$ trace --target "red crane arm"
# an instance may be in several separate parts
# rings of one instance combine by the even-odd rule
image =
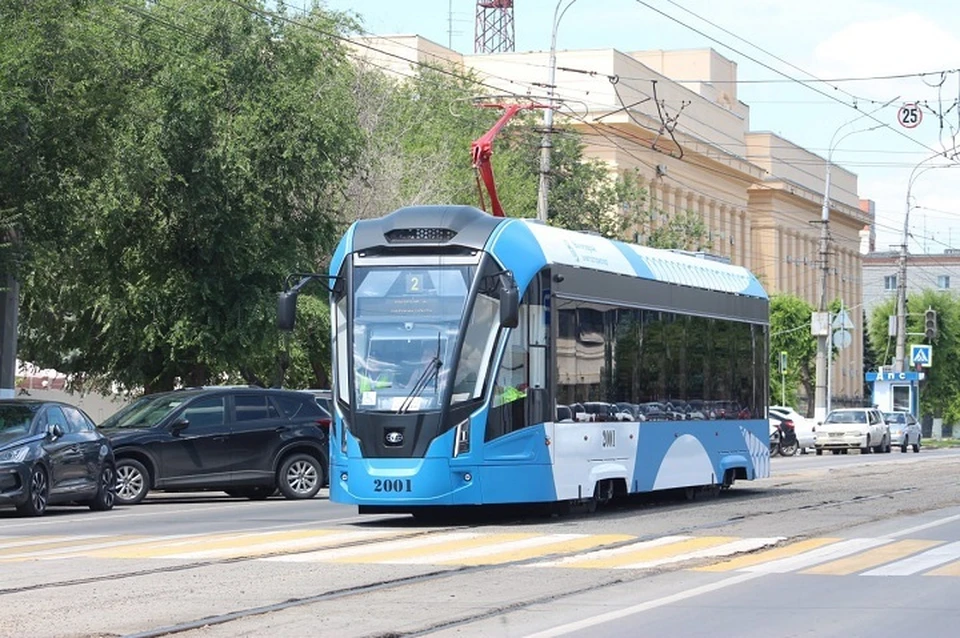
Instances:
[[[473,165],[478,174],[478,189],[480,193],[481,208],[485,209],[482,192],[480,185],[481,180],[487,191],[491,202],[492,214],[499,217],[505,216],[497,194],[490,158],[492,154],[493,140],[508,121],[519,111],[528,109],[549,108],[544,105],[536,104],[523,105],[481,104],[480,107],[491,108],[502,108],[506,110],[491,129],[471,143],[471,150]]]

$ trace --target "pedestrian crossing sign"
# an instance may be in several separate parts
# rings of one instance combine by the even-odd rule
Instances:
[[[932,358],[932,345],[919,344],[917,345],[911,345],[911,351],[910,360],[912,365],[915,366],[919,365],[925,367],[930,367]]]

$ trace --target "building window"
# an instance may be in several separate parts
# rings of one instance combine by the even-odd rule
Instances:
[[[937,284],[938,288],[942,290],[946,290],[950,288],[950,276],[946,275],[940,275],[937,279]]]
[[[884,276],[884,291],[895,291],[897,287],[897,275]]]

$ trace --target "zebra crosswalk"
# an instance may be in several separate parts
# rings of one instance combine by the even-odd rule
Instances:
[[[960,576],[960,542],[883,538],[814,538],[771,549],[733,558],[695,569],[702,571],[725,572],[782,573],[843,576],[855,575],[868,577],[877,576],[947,575]]]
[[[879,577],[884,576],[960,576],[960,542],[889,538],[813,538],[790,542],[785,537],[749,537],[672,535],[648,539],[626,534],[596,534],[524,532],[490,532],[481,530],[365,529],[338,528],[334,529],[299,529],[146,536],[142,535],[0,536],[0,563],[78,559],[130,559],[187,562],[245,559],[287,563],[322,563],[459,566],[518,564],[525,568],[558,569],[648,570],[671,566],[701,571]]]

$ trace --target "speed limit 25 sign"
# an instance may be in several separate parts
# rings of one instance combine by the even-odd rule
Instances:
[[[921,123],[923,115],[921,107],[915,103],[907,103],[900,107],[897,115],[900,125],[909,129],[915,128]]]

